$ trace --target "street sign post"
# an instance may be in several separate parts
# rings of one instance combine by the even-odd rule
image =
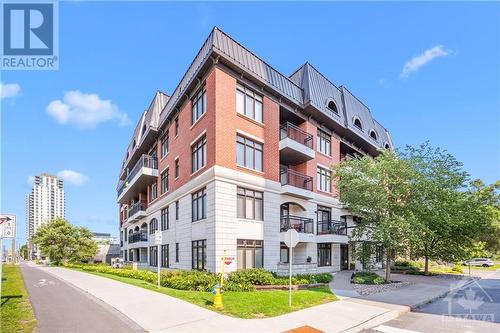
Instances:
[[[157,246],[157,283],[159,289],[160,287],[160,261],[161,257],[160,252],[160,246],[162,243],[162,232],[157,230],[156,232],[155,230],[155,243]]]
[[[291,307],[291,303],[292,283],[292,268],[293,252],[293,248],[298,244],[299,240],[299,236],[298,232],[294,229],[290,229],[286,232],[284,241],[286,246],[289,248],[289,307]]]
[[[1,282],[3,279],[3,239],[6,238],[15,239],[16,221],[16,216],[7,214],[0,214],[0,297],[2,293]]]

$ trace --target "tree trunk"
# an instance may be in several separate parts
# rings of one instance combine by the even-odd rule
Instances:
[[[425,264],[424,271],[424,275],[428,275],[429,273],[429,257],[427,256],[423,257],[425,258]]]
[[[391,259],[390,252],[391,251],[387,250],[386,257],[386,274],[385,279],[387,283],[390,282],[390,278],[391,270],[390,265]]]

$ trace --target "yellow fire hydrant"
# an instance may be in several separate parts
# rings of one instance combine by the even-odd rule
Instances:
[[[215,308],[219,309],[223,308],[222,299],[221,288],[219,284],[217,284],[214,288],[213,292],[215,296],[214,295],[214,300],[213,304]]]

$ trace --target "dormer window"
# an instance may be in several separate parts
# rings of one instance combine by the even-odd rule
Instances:
[[[390,149],[390,147],[388,143],[385,143],[385,147],[384,145],[385,149]]]
[[[369,135],[370,135],[371,138],[375,140],[377,140],[377,135],[375,131],[373,130],[371,130]]]
[[[142,134],[143,136],[146,131],[147,127],[145,123],[144,122],[142,129]]]
[[[134,138],[133,144],[133,148],[137,147],[136,146],[136,141]]]
[[[339,114],[338,109],[334,101],[332,100],[330,101],[329,101],[327,105],[328,109],[335,113],[335,114]]]
[[[364,129],[362,127],[362,124],[359,118],[355,118],[354,121],[354,125],[360,129],[360,130]]]

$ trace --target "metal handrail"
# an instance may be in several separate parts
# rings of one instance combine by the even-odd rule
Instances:
[[[328,221],[318,221],[317,224],[317,235],[324,234],[346,235],[347,235],[347,222],[343,221],[332,220]]]
[[[313,135],[303,130],[290,122],[285,123],[280,125],[280,140],[288,137],[289,138],[308,147],[308,148],[312,148],[313,140]]]
[[[144,211],[147,209],[147,205],[145,203],[141,202],[135,202],[130,208],[128,212],[128,216],[129,218],[135,214],[140,211]]]
[[[313,219],[309,218],[306,218],[298,216],[290,215],[282,215],[280,223],[280,232],[283,232],[293,228],[298,232],[303,233],[313,233]]]
[[[143,167],[145,167],[153,169],[158,169],[158,165],[157,158],[144,154],[139,159],[134,166],[130,171],[125,179],[125,180],[120,183],[119,184],[117,192],[118,192],[118,196],[120,195],[128,184],[142,168]]]
[[[141,231],[134,233],[133,234],[128,236],[128,242],[130,243],[134,243],[148,240],[148,237],[147,232]]]
[[[281,185],[289,185],[307,190],[312,191],[313,177],[300,173],[291,169],[286,168],[280,171],[280,179]]]

